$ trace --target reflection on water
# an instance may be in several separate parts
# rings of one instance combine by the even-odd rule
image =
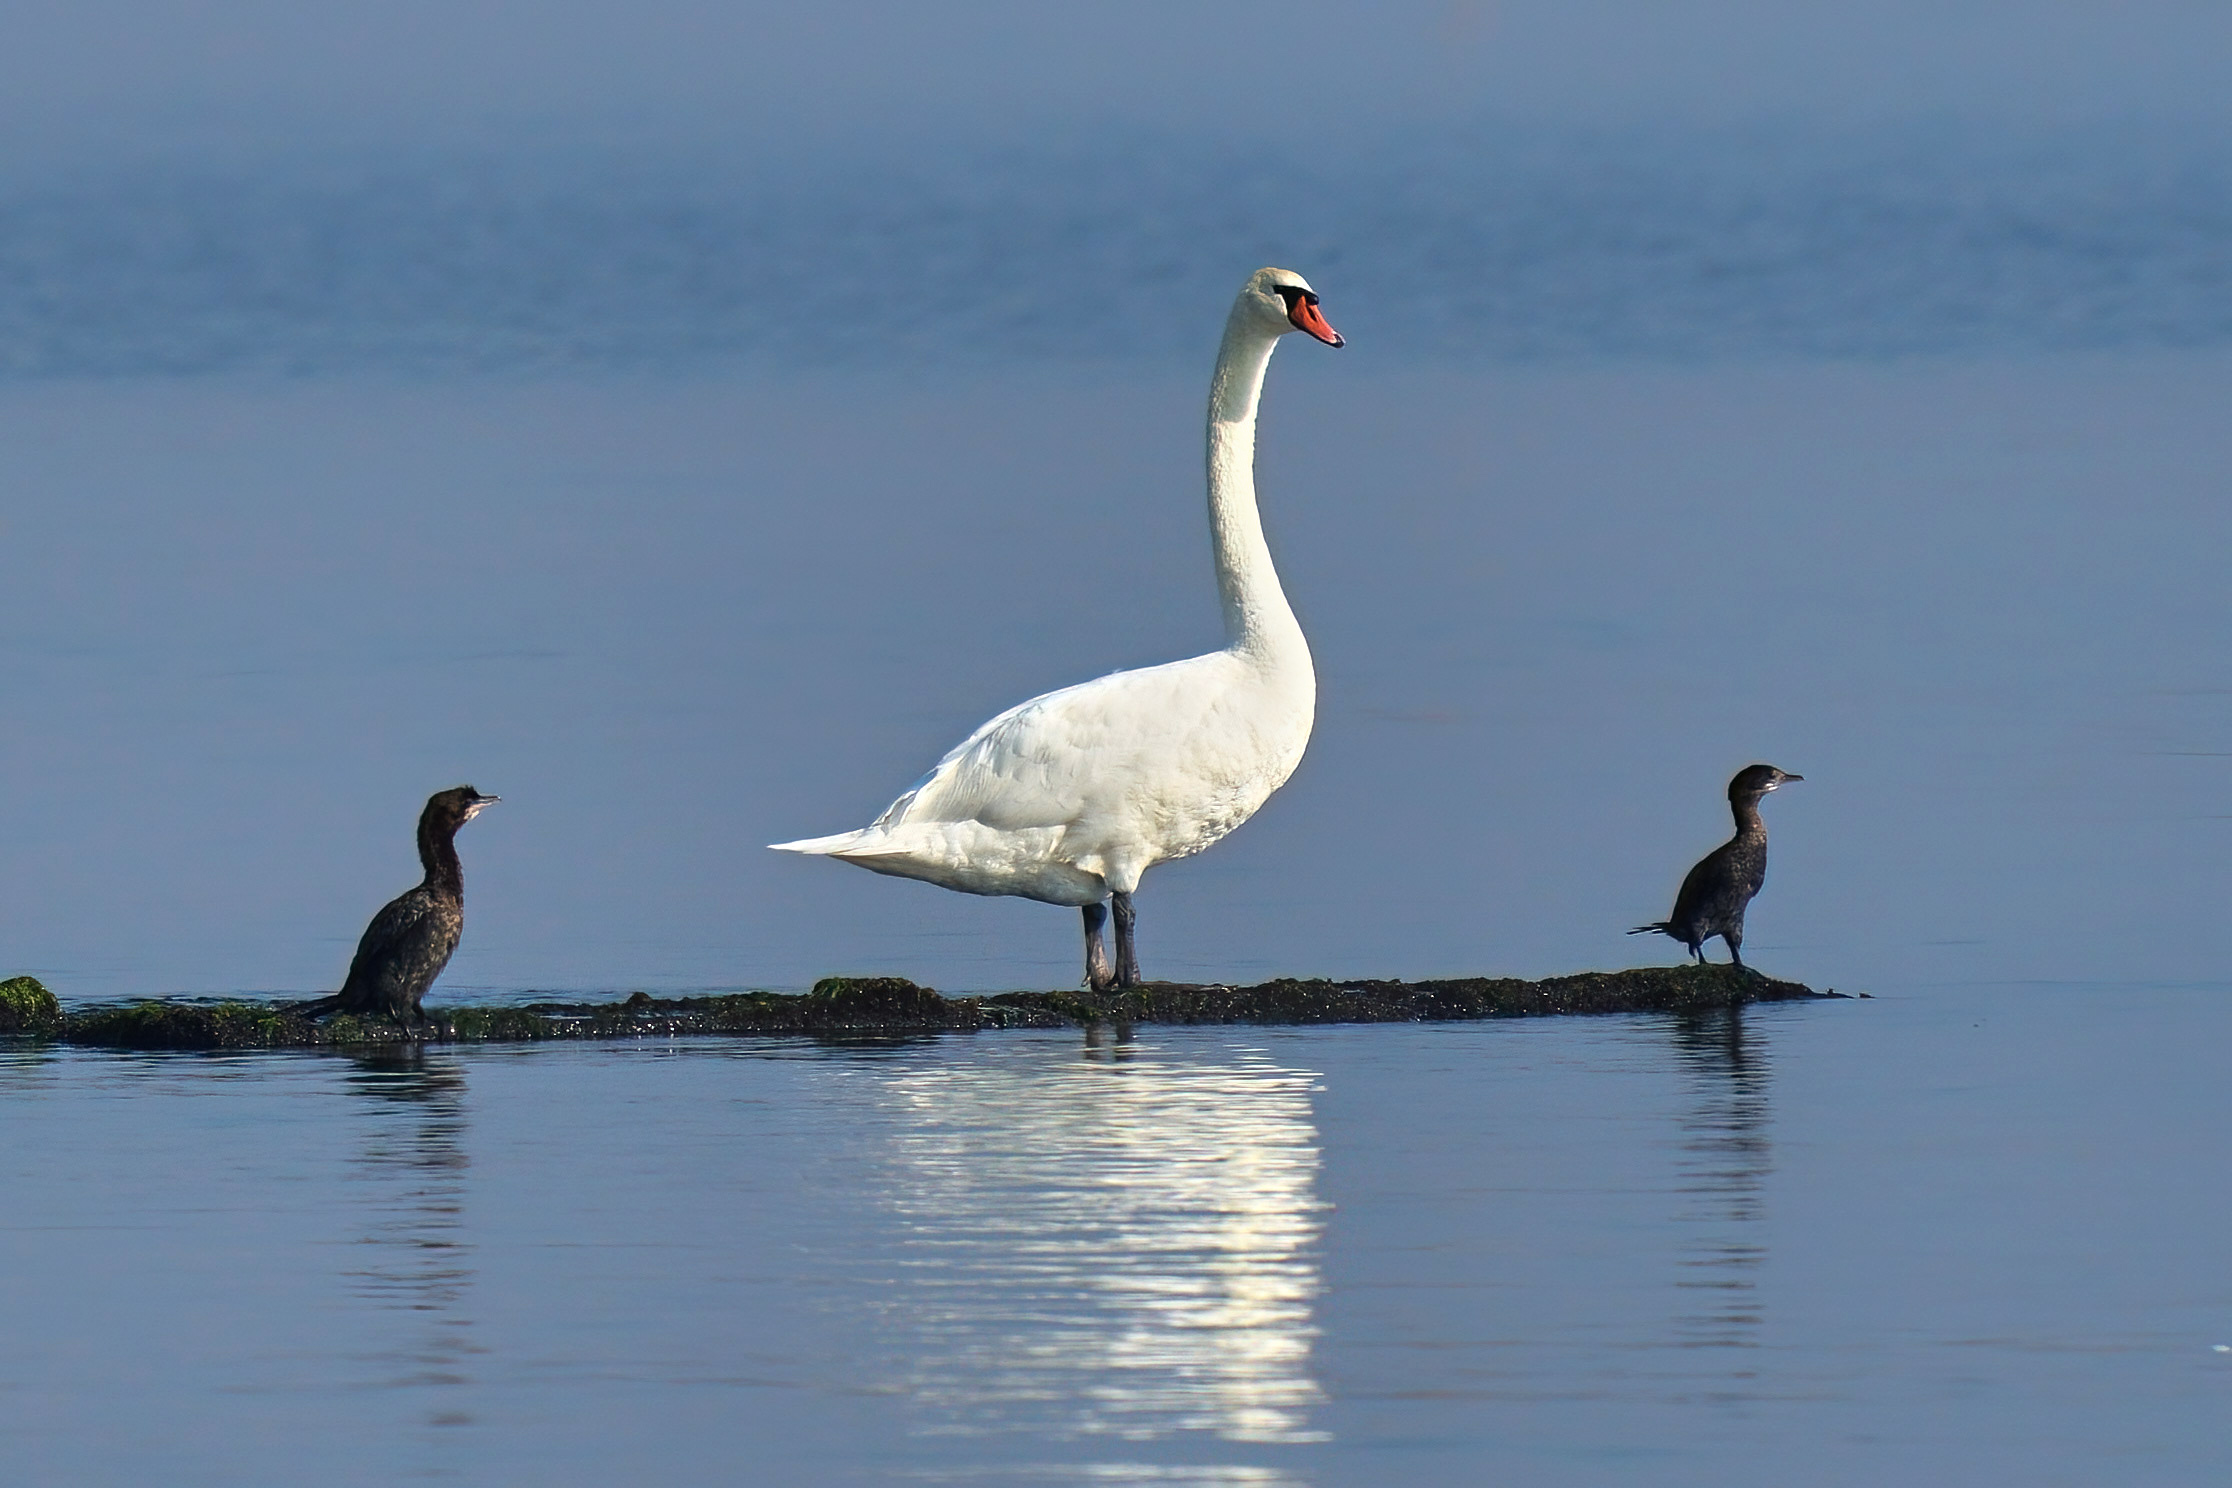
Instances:
[[[1767,1058],[1756,1030],[1747,1030],[1742,1007],[1677,1019],[1674,1034],[1688,1101],[1682,1116],[1677,1188],[1684,1201],[1674,1216],[1682,1237],[1678,1242],[1680,1281],[1687,1308],[1675,1321],[1676,1340],[1684,1347],[1757,1348],[1762,1318],[1758,1290],[1766,1250],[1761,1233],[1766,1179],[1771,1169]]]
[[[903,1230],[904,1273],[884,1319],[907,1394],[922,1408],[927,1432],[1157,1439],[1176,1432],[1206,1432],[1228,1441],[1277,1444],[1324,1439],[1308,1419],[1321,1394],[1310,1372],[1318,1273],[1320,1155],[1311,1110],[1315,1076],[1239,1050],[1216,1062],[1168,1062],[1124,1036],[1094,1035],[1079,1058],[1001,1057],[919,1067],[890,1079],[894,1160],[887,1197]]]
[[[465,1364],[477,1350],[463,1306],[473,1278],[472,1246],[463,1236],[467,1157],[464,1068],[460,1060],[413,1047],[361,1058],[347,1080],[351,1094],[367,1098],[352,1113],[364,1137],[350,1172],[364,1218],[347,1274],[357,1296],[380,1307],[417,1315],[422,1321],[399,1350],[379,1356],[377,1364],[394,1371],[380,1382],[387,1387],[431,1389],[430,1425],[469,1424],[469,1415],[445,1407],[445,1399],[471,1382]]]

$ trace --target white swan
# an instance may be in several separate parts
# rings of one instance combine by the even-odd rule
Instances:
[[[1096,990],[1138,985],[1132,894],[1148,867],[1204,850],[1249,818],[1292,773],[1304,754],[1314,719],[1315,676],[1307,643],[1281,589],[1261,526],[1252,477],[1257,406],[1266,368],[1279,337],[1297,328],[1336,348],[1344,343],[1318,310],[1318,297],[1298,274],[1268,267],[1251,276],[1228,317],[1209,396],[1207,455],[1210,524],[1228,644],[1220,651],[1166,665],[1116,673],[1028,700],[982,725],[864,830],[772,845],[777,850],[832,856],[868,869],[983,895],[1011,895],[1084,908],[1087,983]],[[1116,921],[1116,964],[1111,967],[1100,933],[1112,896]]]

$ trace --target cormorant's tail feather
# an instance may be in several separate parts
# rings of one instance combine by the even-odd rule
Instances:
[[[339,1010],[342,1003],[341,994],[336,993],[319,998],[282,1006],[279,1010],[284,1014],[311,1019],[318,1018]]]
[[[1644,933],[1658,933],[1672,935],[1670,923],[1663,921],[1639,926],[1625,932],[1630,935]]]

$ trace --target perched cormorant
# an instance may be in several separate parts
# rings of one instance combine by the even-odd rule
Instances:
[[[1734,965],[1742,967],[1740,952],[1746,908],[1765,880],[1767,834],[1758,806],[1764,795],[1802,777],[1763,763],[1745,767],[1731,780],[1728,791],[1737,830],[1734,837],[1699,861],[1685,877],[1668,920],[1640,926],[1627,933],[1662,933],[1686,944],[1699,963],[1704,963],[1703,943],[1718,934],[1728,947]]]
[[[455,832],[499,797],[482,795],[469,785],[437,792],[426,804],[417,827],[418,852],[427,874],[421,884],[387,904],[374,918],[361,939],[340,992],[291,1007],[289,1011],[312,1018],[338,1012],[384,1017],[407,1026],[421,1022],[421,1000],[448,962],[462,934],[462,868],[454,843]]]

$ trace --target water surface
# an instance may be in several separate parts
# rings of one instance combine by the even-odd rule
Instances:
[[[753,140],[722,148],[588,146],[562,139],[501,149],[283,147],[0,166],[0,379],[234,374],[587,375],[883,366],[1006,368],[1021,362],[1131,366],[1201,360],[1239,280],[1265,261],[1301,267],[1340,305],[1347,333],[1380,356],[1478,367],[1625,358],[1683,365],[1763,356],[1854,358],[2221,347],[2232,341],[2232,171],[2220,122],[2018,129],[1971,124],[1701,126],[1668,119],[1650,127],[1560,128],[1511,122],[1248,143],[1120,129],[910,149]]]
[[[2221,1471],[2232,1308],[2217,1241],[2232,1214],[2214,1174],[2227,1134],[2216,1055],[2229,1033],[2223,990],[2031,986],[1711,1016],[1328,1029],[988,1035],[858,1047],[783,1041],[433,1052],[398,1062],[320,1056],[148,1057],[14,1050],[0,1073],[11,1209],[0,1229],[0,1410],[12,1474],[45,1481],[663,1481],[1310,1484],[1889,1481],[2193,1483]]]
[[[858,825],[980,720],[1033,692],[1219,643],[1201,510],[1200,414],[1214,334],[1234,285],[1265,260],[1308,272],[1351,346],[1282,353],[1264,404],[1265,521],[1320,667],[1319,727],[1298,776],[1228,843],[1150,877],[1139,902],[1146,969],[1171,978],[1551,973],[1666,953],[1621,932],[1662,915],[1684,867],[1726,832],[1723,782],[1755,758],[1808,776],[1770,804],[1774,865],[1747,943],[1765,969],[1879,997],[1719,1019],[992,1036],[851,1047],[779,1040],[433,1052],[402,1062],[1,1050],[0,1461],[24,1480],[956,1483],[2189,1483],[2220,1478],[2227,1363],[2221,906],[2232,889],[2225,612],[2232,186],[2209,138],[2138,129],[2006,136],[1516,132],[1207,158],[1151,139],[817,171],[566,154],[197,160],[0,178],[0,779],[0,947],[67,998],[330,989],[372,909],[415,879],[409,824],[429,791],[466,780],[506,798],[464,836],[470,911],[443,998],[805,984],[832,972],[896,972],[952,991],[1076,981],[1076,916],[766,854],[761,844]]]
[[[1080,973],[1074,913],[966,896],[764,851],[763,844],[862,824],[981,720],[1038,691],[1220,643],[1200,491],[1201,368],[1166,375],[1071,373],[404,386],[376,381],[19,386],[0,395],[0,478],[15,495],[1,552],[0,677],[27,725],[0,733],[0,771],[20,783],[0,885],[12,961],[70,996],[330,989],[372,910],[417,878],[409,827],[429,791],[465,781],[505,797],[461,838],[471,911],[450,987],[501,991],[801,987],[829,973],[894,972],[946,989],[1071,985]],[[1361,338],[1343,351],[1288,345],[1272,368],[1261,451],[1267,527],[1319,665],[1319,724],[1296,778],[1214,852],[1156,870],[1140,895],[1142,957],[1153,976],[1254,981],[1273,975],[1553,974],[1653,953],[1621,932],[1663,915],[1685,867],[1728,832],[1724,782],[1755,758],[1808,777],[1771,801],[1772,875],[1749,925],[1763,967],[1843,988],[1976,979],[2212,979],[2232,812],[2221,562],[2232,535],[2232,367],[2212,353],[1961,363],[1472,371],[1399,366]]]

